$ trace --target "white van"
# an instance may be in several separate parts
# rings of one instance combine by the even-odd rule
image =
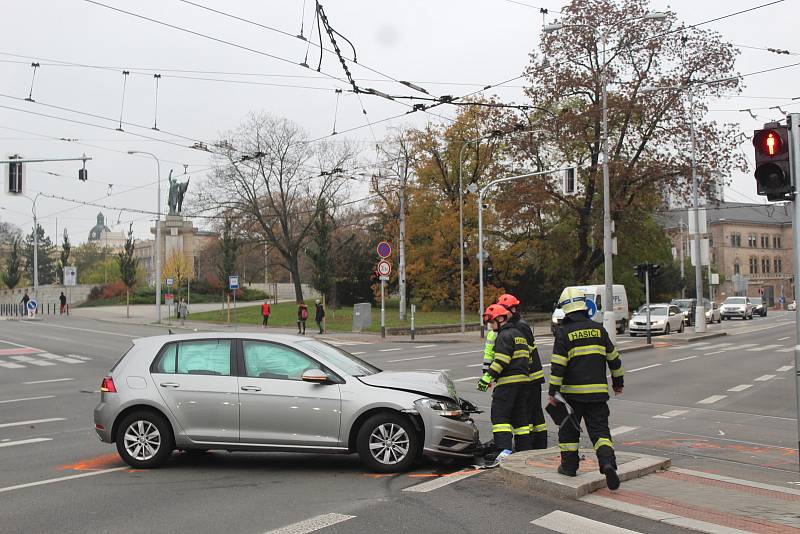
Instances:
[[[624,286],[615,284],[613,286],[613,306],[617,328],[617,333],[621,334],[626,331],[630,318],[626,291]],[[603,323],[603,317],[605,289],[605,285],[589,285],[587,286],[574,286],[574,288],[584,293],[588,301],[592,301],[597,311],[592,318],[595,322]],[[561,323],[564,317],[564,313],[560,308],[556,308],[552,314],[551,325],[551,331],[555,334],[556,330]]]

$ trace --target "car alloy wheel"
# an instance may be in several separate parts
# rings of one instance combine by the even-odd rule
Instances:
[[[161,434],[157,427],[149,421],[145,420],[138,420],[131,423],[125,431],[124,438],[124,445],[127,452],[133,459],[140,461],[147,461],[152,459],[158,452],[161,446],[162,440]]]
[[[370,435],[369,440],[369,450],[374,459],[384,465],[394,465],[403,461],[408,454],[410,447],[410,439],[404,428],[394,423],[388,422],[380,425],[375,428]]]

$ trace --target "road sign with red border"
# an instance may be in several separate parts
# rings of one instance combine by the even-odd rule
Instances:
[[[390,256],[392,252],[392,249],[390,244],[386,242],[380,242],[377,246],[376,250],[378,255],[382,258],[386,258]]]
[[[383,260],[378,263],[377,267],[377,271],[379,275],[383,276],[387,276],[391,274],[392,268],[392,264],[387,261]]]

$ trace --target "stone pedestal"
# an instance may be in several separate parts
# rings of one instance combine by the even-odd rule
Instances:
[[[175,252],[183,254],[190,265],[194,266],[194,260],[200,252],[197,238],[198,230],[193,224],[192,221],[185,218],[181,215],[167,215],[165,220],[159,222],[161,230],[161,242],[156,244],[159,246],[162,257],[162,268],[166,263],[167,259]],[[156,228],[152,227],[150,232],[156,236]]]

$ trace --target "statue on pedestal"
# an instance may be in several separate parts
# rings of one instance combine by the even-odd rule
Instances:
[[[184,196],[189,184],[189,179],[184,183],[178,183],[177,180],[172,178],[172,170],[170,170],[169,178],[169,184],[170,184],[168,197],[169,215],[177,215],[181,213]]]

